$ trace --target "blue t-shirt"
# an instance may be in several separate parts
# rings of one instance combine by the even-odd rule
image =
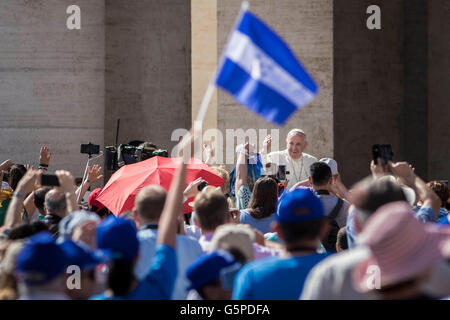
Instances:
[[[272,231],[271,226],[271,224],[274,220],[274,214],[268,217],[260,219],[255,218],[251,215],[247,209],[245,209],[240,211],[240,223],[245,224],[247,224],[256,229],[260,231],[264,234],[268,233]]]
[[[448,214],[447,216],[445,216],[440,219],[439,219],[437,223],[443,225],[450,225],[450,222]]]
[[[237,275],[234,283],[233,294],[233,300],[298,300],[302,292],[305,280],[311,269],[318,263],[328,256],[328,254],[315,254],[297,256],[285,259],[277,257],[271,257],[259,260],[249,263],[242,268]]]
[[[134,290],[124,296],[106,296],[104,293],[90,298],[92,300],[168,300],[171,298],[177,274],[177,262],[175,249],[167,245],[159,245],[154,256],[148,275],[140,281]]]

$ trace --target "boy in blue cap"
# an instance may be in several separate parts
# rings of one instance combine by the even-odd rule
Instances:
[[[218,250],[208,254],[202,255],[189,266],[186,272],[187,277],[191,284],[189,288],[197,293],[199,297],[198,299],[211,300],[230,300],[232,295],[233,283],[234,277],[243,265],[236,261],[232,255],[226,251],[222,250]],[[190,292],[188,299],[194,299],[195,295]]]
[[[284,195],[279,201],[274,229],[285,242],[287,252],[284,256],[267,258],[249,263],[238,273],[234,285],[233,300],[297,300],[302,291],[305,280],[310,270],[318,263],[328,256],[325,254],[318,254],[317,250],[320,240],[326,235],[329,229],[328,222],[325,218],[321,201],[308,189],[296,189]]]
[[[18,276],[19,295],[21,300],[68,300],[68,296],[64,294],[65,279],[64,274],[69,261],[67,256],[62,248],[56,244],[55,240],[48,232],[44,231],[31,237],[19,254],[16,261],[16,272]]]

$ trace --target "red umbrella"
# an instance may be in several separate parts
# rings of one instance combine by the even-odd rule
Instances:
[[[113,174],[96,199],[98,201],[104,205],[117,216],[124,212],[133,209],[135,198],[139,191],[146,186],[154,184],[161,186],[168,191],[176,169],[180,165],[181,158],[169,158],[156,156],[149,159],[134,164],[126,165],[121,168]],[[186,182],[189,183],[200,177],[213,186],[221,186],[225,181],[219,176],[207,165],[201,161],[196,159],[191,159],[187,166]]]

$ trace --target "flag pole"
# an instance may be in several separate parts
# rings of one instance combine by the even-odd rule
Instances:
[[[215,80],[217,76],[217,70],[221,69],[225,58],[224,55],[225,49],[224,49],[221,56],[220,60],[219,67],[216,66],[216,68],[211,79],[209,83],[206,91],[203,97],[199,110],[197,114],[196,121],[202,123],[205,117],[215,90]],[[227,45],[231,37],[232,32],[236,27],[242,19],[243,14],[248,10],[249,6],[248,1],[242,1],[241,8],[238,16],[228,37],[227,41]]]

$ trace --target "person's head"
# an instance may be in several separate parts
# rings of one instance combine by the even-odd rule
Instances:
[[[210,252],[221,249],[230,253],[234,258],[237,261],[244,264],[253,260],[254,256],[253,244],[255,237],[254,231],[242,224],[226,224],[218,227],[215,232],[210,244],[209,249]]]
[[[225,180],[224,184],[220,187],[223,193],[226,194],[229,192],[229,181],[230,177],[228,172],[223,168],[219,166],[212,166],[211,169],[218,175],[223,179]]]
[[[34,221],[36,222],[28,223],[23,223],[11,229],[10,233],[8,235],[8,239],[11,240],[16,240],[28,238],[35,234],[39,233],[43,231],[48,231],[48,226],[44,223],[40,221]]]
[[[339,229],[337,236],[336,249],[337,252],[340,252],[348,249],[347,235],[346,228],[345,226]]]
[[[97,247],[112,259],[109,269],[108,278],[108,286],[112,291],[115,296],[121,296],[128,293],[135,279],[134,270],[134,266],[137,260],[139,251],[139,242],[137,236],[137,230],[134,222],[128,219],[120,218],[113,216],[109,216],[100,224],[97,230]]]
[[[97,214],[89,211],[79,210],[81,211],[76,211],[67,216],[60,221],[58,225],[59,229],[58,235],[59,237],[58,241],[71,240],[76,228],[86,221],[92,221],[99,225],[100,219]]]
[[[426,184],[430,188],[438,195],[442,202],[441,207],[445,207],[448,199],[449,199],[450,195],[449,189],[447,185],[442,181],[434,180],[436,181],[431,181]]]
[[[355,288],[360,291],[378,294],[378,298],[385,299],[412,299],[424,295],[424,284],[431,278],[437,264],[447,261],[450,257],[450,229],[437,227],[433,224],[425,224],[416,219],[410,205],[405,201],[398,201],[383,205],[369,218],[364,229],[360,235],[359,239],[369,250],[370,254],[353,269],[353,280]],[[374,275],[378,276],[375,280],[376,287],[373,286]],[[442,281],[448,281],[448,278],[442,278]]]
[[[45,197],[48,191],[49,192],[52,188],[50,187],[42,187],[34,191],[34,203],[37,209],[40,214],[46,214],[44,204],[45,206]]]
[[[19,288],[21,294],[32,293],[41,293],[45,292],[52,293],[62,293],[64,283],[63,279],[66,268],[68,264],[68,259],[61,247],[57,245],[54,239],[49,233],[45,231],[31,236],[19,254],[16,261],[16,271],[19,281]]]
[[[236,261],[231,254],[223,250],[219,250],[199,257],[186,269],[186,275],[191,284],[189,288],[197,291],[202,298],[206,300],[230,300],[232,295],[233,285],[233,281],[235,276],[242,266],[242,264]]]
[[[330,186],[332,182],[332,174],[331,169],[326,163],[318,161],[320,162],[318,162],[313,163],[310,167],[310,174],[309,178],[310,182],[314,189],[321,188],[328,189]]]
[[[25,174],[27,170],[25,166],[20,164],[15,164],[11,166],[9,173],[9,179],[8,183],[12,189],[13,190],[15,190],[19,182]]]
[[[44,205],[46,214],[51,214],[56,215],[62,218],[66,215],[67,207],[65,194],[55,189],[52,189],[46,193]]]
[[[167,195],[167,193],[165,189],[158,185],[151,185],[142,189],[138,194],[135,199],[135,205],[133,209],[135,216],[141,225],[151,222],[158,222],[164,208],[165,203]]]
[[[298,159],[302,156],[302,152],[304,151],[307,146],[306,135],[303,130],[299,129],[292,129],[288,134],[286,140],[286,146],[290,157],[294,159]]]
[[[271,216],[275,212],[277,199],[277,192],[278,188],[277,184],[274,179],[269,177],[265,177],[257,180],[254,186],[252,194],[251,199],[248,206],[250,212],[253,217],[260,219],[265,218]]]
[[[226,223],[229,217],[230,217],[228,203],[226,198],[222,192],[217,190],[209,192],[200,192],[196,197],[194,203],[194,207],[196,214],[196,218],[203,233],[204,232],[213,232],[219,226]]]
[[[84,300],[94,295],[96,286],[96,266],[104,262],[99,255],[70,240],[67,240],[60,245],[68,259],[68,264],[71,266],[76,266],[81,272],[79,282],[79,286],[65,286],[65,292],[72,300]],[[70,282],[70,272],[66,275],[68,278],[66,282]],[[69,270],[67,271],[73,272],[73,270]]]
[[[360,228],[363,228],[366,221],[376,210],[387,203],[399,201],[408,201],[401,187],[389,179],[379,179],[373,180],[370,178],[365,178],[361,182],[357,183],[353,189],[353,200],[356,210],[356,221]]]
[[[329,226],[327,220],[325,220],[323,206],[320,200],[313,192],[308,189],[296,189],[283,195],[278,205],[278,213],[276,216],[276,221],[274,225],[274,229],[284,241],[288,251],[295,251],[296,247],[309,248],[312,250],[316,249],[320,240],[326,236],[329,230]]]

